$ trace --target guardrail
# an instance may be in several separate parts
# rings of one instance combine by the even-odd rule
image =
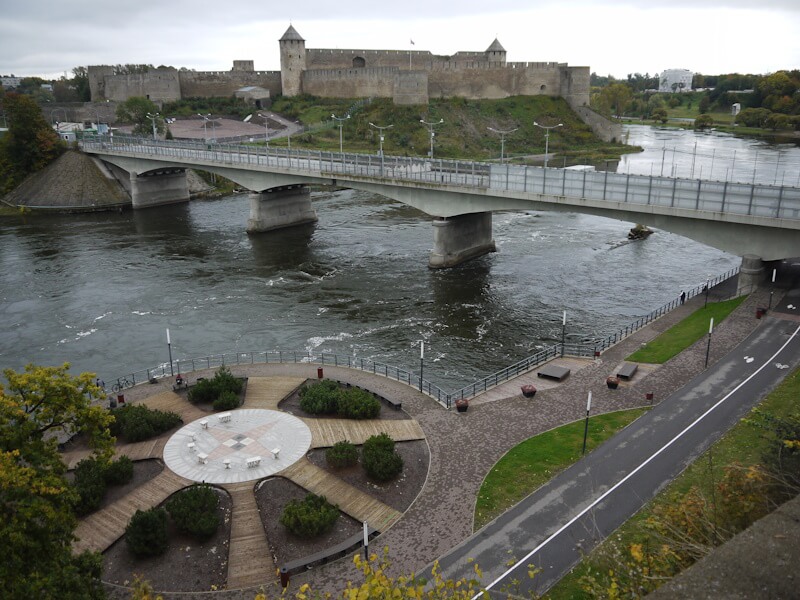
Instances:
[[[120,391],[137,384],[169,376],[174,373],[187,373],[199,370],[235,365],[281,363],[304,363],[339,366],[369,372],[405,383],[418,389],[449,409],[456,400],[471,398],[513,378],[547,361],[560,356],[594,357],[675,308],[681,304],[680,298],[676,298],[606,337],[596,339],[590,343],[557,343],[503,369],[452,392],[448,392],[414,372],[373,360],[327,353],[264,351],[227,353],[187,359],[178,359],[171,365],[165,364],[152,368],[140,370],[118,378],[112,389]],[[709,280],[707,284],[702,284],[687,290],[685,300],[710,291],[714,287],[737,275],[739,271],[738,267]],[[715,294],[714,300],[725,299]]]
[[[722,213],[800,221],[800,188],[794,187],[613,173],[608,171],[583,171],[470,161],[420,158],[380,155],[228,144],[216,144],[182,140],[154,140],[129,136],[87,135],[82,142],[84,150],[91,152],[124,153],[167,160],[193,161],[201,167],[206,163],[218,163],[228,167],[236,165],[251,169],[282,169],[298,171],[313,177],[329,177],[333,174],[385,179],[394,184],[404,181],[463,187],[467,190],[477,189],[563,198],[577,198],[615,203],[616,208],[622,205],[670,207],[709,213]]]

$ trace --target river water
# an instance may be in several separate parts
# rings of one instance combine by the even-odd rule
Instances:
[[[15,217],[0,220],[0,367],[20,369],[27,363],[58,364],[69,360],[75,372],[92,370],[109,382],[118,375],[168,362],[165,328],[170,328],[174,359],[238,351],[325,351],[382,361],[417,371],[420,340],[425,340],[425,377],[451,390],[521,359],[561,337],[561,310],[567,310],[567,333],[572,336],[603,336],[676,297],[680,291],[739,264],[739,258],[661,230],[645,241],[627,242],[626,235],[632,224],[587,215],[543,212],[496,213],[493,222],[498,252],[450,270],[432,271],[426,267],[433,234],[430,217],[402,204],[364,192],[345,190],[311,194],[319,223],[251,237],[244,232],[250,206],[246,194],[127,213]],[[619,171],[645,173],[660,171],[664,145],[693,150],[695,141],[717,140],[717,154],[731,142],[728,136],[629,127],[631,143],[648,146],[646,153],[623,157]],[[758,149],[765,177],[775,176],[775,160],[782,178],[796,177],[800,169],[799,148],[734,139],[741,164],[746,166],[745,155]],[[696,167],[711,168],[704,147],[694,158]],[[714,174],[722,174],[722,161],[715,155]]]

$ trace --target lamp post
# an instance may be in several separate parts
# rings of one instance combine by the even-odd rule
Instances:
[[[340,154],[343,153],[343,125],[346,120],[350,119],[350,115],[348,114],[344,117],[336,117],[335,114],[331,114],[332,119],[338,122],[339,132],[340,150]]]
[[[771,310],[771,305],[772,305],[774,290],[774,286],[776,279],[776,273],[777,269],[775,268],[774,267],[771,282],[770,294],[769,301],[768,310]]]
[[[500,160],[502,165],[504,161],[504,141],[505,135],[508,135],[518,130],[518,128],[507,130],[500,130],[490,127],[486,128],[491,131],[500,135],[501,139],[501,153]]]
[[[584,455],[586,449],[588,432],[589,418],[590,411],[592,398],[592,392],[589,390],[586,410],[585,423],[583,442],[582,455]]]
[[[265,142],[267,147],[269,147],[269,134],[268,115],[266,115],[259,113],[260,114],[258,115],[264,119],[265,129]]]
[[[419,389],[421,393],[423,389],[423,379],[424,357],[424,339],[420,343],[420,380]]]
[[[562,324],[562,338],[561,351],[561,355],[563,358],[565,351],[565,340],[566,318],[566,310],[563,311]]]
[[[549,145],[549,140],[550,130],[563,126],[562,122],[553,126],[545,126],[541,125],[534,121],[533,125],[545,130],[545,143],[546,141],[545,153],[544,168],[547,168],[548,161]]]
[[[443,123],[443,119],[437,122],[427,122],[421,118],[420,122],[429,128],[430,138],[430,157],[433,161],[434,151],[434,138],[435,136],[434,127]]]
[[[704,308],[708,307],[707,306],[709,294],[710,282],[710,276],[711,275],[707,276],[707,279],[705,287],[705,297]]]
[[[384,134],[384,130],[388,129],[393,127],[393,124],[386,126],[378,126],[371,122],[368,122],[370,126],[378,130],[379,134],[379,141],[380,147],[379,152],[381,159],[381,169],[380,173],[382,177],[384,173],[384,157],[383,150]]]
[[[169,328],[167,328],[166,333],[168,348],[170,364],[170,370],[171,376],[174,375],[173,367],[173,363],[171,349],[171,344]]]
[[[157,138],[157,133],[156,120],[160,115],[160,113],[156,113],[152,114],[147,112],[146,116],[150,119],[152,124],[153,138],[155,141]]]
[[[713,320],[713,316],[710,321],[708,336],[707,349],[705,361],[705,369],[708,366],[710,350],[711,338],[713,330],[714,318]]]
[[[214,142],[216,142],[215,125],[215,121],[212,117],[211,113],[205,115],[197,113],[204,121],[204,135],[206,143],[208,142],[207,131],[207,124],[210,122],[212,125],[212,137]]]

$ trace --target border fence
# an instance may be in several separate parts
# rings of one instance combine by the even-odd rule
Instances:
[[[117,390],[169,376],[173,370],[177,373],[186,373],[225,366],[278,363],[300,363],[338,366],[369,372],[405,383],[418,389],[449,409],[457,400],[470,398],[482,393],[558,356],[594,357],[680,305],[680,298],[676,298],[603,338],[598,338],[589,342],[554,344],[522,360],[452,392],[447,392],[437,385],[410,370],[363,358],[332,353],[265,351],[227,353],[186,359],[178,359],[172,363],[141,370],[116,378],[113,388]],[[724,273],[686,291],[686,299],[709,293],[712,288],[736,276],[740,269],[736,267]],[[715,294],[714,300],[725,299]]]

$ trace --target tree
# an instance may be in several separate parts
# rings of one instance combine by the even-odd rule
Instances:
[[[61,367],[35,367],[29,364],[22,374],[6,369],[3,374],[8,382],[8,392],[0,385],[0,546],[5,550],[0,566],[3,597],[12,599],[56,597],[69,599],[102,598],[103,592],[100,586],[101,558],[96,552],[73,556],[71,547],[76,520],[74,510],[78,495],[64,477],[65,467],[58,452],[55,431],[85,431],[98,454],[109,457],[113,441],[107,429],[111,416],[102,408],[92,405],[92,401],[102,397],[102,391],[93,384],[94,374],[85,373],[76,377],[69,376],[67,364]]]
[[[146,115],[151,114],[155,115],[158,111],[157,105],[145,97],[131,97],[117,107],[116,117],[122,122],[134,124],[133,133],[136,135],[147,135],[152,134],[152,120]],[[165,127],[163,119],[159,117],[155,118],[156,131],[163,134]]]
[[[43,168],[63,153],[65,147],[55,132],[45,119],[33,98],[17,93],[8,93],[3,96],[1,109],[8,121],[8,132],[0,141],[0,194],[5,194],[21,182],[26,176]]]
[[[627,107],[630,103],[632,96],[630,88],[626,85],[622,83],[614,83],[603,89],[600,95],[604,95],[609,105],[613,110],[615,115],[619,117],[623,115]]]
[[[694,122],[694,127],[697,129],[704,129],[712,126],[714,122],[712,117],[708,114],[702,114],[697,116]]]
[[[662,108],[657,109],[653,110],[651,115],[653,120],[660,121],[663,123],[666,123],[668,119],[668,115],[666,109]]]
[[[698,109],[700,113],[707,113],[710,107],[711,101],[708,95],[703,95],[699,103]]]

